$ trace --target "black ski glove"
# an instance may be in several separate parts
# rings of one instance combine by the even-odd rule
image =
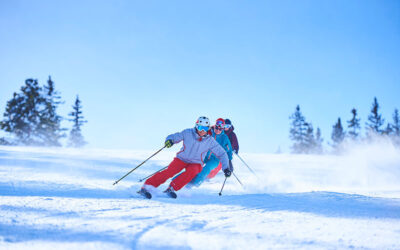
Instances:
[[[225,169],[224,172],[225,177],[230,177],[232,173],[229,169]]]
[[[173,143],[174,144],[172,140],[170,139],[166,141],[165,142],[165,146],[168,148],[172,147]]]

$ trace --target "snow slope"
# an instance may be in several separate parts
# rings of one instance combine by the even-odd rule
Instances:
[[[371,146],[362,146],[342,156],[328,156],[243,154],[242,156],[257,174],[257,178],[236,158],[234,159],[235,173],[243,183],[243,187],[232,177],[228,179],[222,196],[218,196],[224,177],[220,174],[199,188],[180,190],[176,200],[165,197],[162,192],[166,187],[166,183],[156,191],[152,200],[144,200],[134,193],[142,186],[138,180],[167,165],[175,155],[175,151],[164,151],[116,185],[111,184],[154,152],[134,151],[51,149],[8,147],[0,147],[0,249],[232,249],[400,249],[400,151],[389,144]]]

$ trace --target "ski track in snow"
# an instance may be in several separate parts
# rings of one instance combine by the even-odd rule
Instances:
[[[153,200],[142,199],[136,192],[142,184],[138,180],[167,165],[176,154],[172,151],[164,151],[116,185],[111,184],[149,156],[151,152],[74,149],[52,149],[9,147],[0,147],[0,249],[232,249],[400,249],[400,152],[387,145],[372,147],[366,147],[342,156],[269,155],[265,154],[243,154],[242,156],[257,173],[257,178],[235,157],[234,162],[235,172],[244,184],[243,189],[233,177],[228,179],[222,196],[218,196],[224,178],[221,173],[198,188],[183,189],[178,192],[178,200],[167,198],[162,192],[168,185],[163,185],[153,192]]]

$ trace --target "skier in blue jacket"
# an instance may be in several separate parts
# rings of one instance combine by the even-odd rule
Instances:
[[[227,153],[230,165],[230,170],[233,171],[233,168],[231,164],[232,156],[232,147],[230,141],[228,137],[224,132],[225,121],[221,118],[216,120],[216,123],[211,130],[211,136],[224,148]],[[196,176],[188,185],[200,186],[204,181],[210,173],[213,170],[217,168],[220,162],[219,158],[214,155],[210,150],[206,156],[204,161],[205,165],[203,167],[202,171],[198,174]]]

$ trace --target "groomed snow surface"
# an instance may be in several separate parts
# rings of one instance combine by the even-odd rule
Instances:
[[[218,195],[224,179],[221,173],[198,188],[179,190],[177,200],[168,198],[162,193],[169,181],[153,192],[153,200],[142,199],[135,192],[142,186],[140,179],[165,166],[172,160],[179,147],[174,146],[172,151],[164,150],[115,186],[114,182],[154,152],[81,149],[77,150],[9,147],[0,147],[0,249],[212,249],[400,249],[400,151],[387,142],[375,145],[359,146],[340,156],[327,155],[323,156],[272,154],[240,154],[243,158],[258,175],[254,176],[238,158],[234,158],[235,173],[245,187],[240,185],[233,176],[227,180],[222,196]]]

